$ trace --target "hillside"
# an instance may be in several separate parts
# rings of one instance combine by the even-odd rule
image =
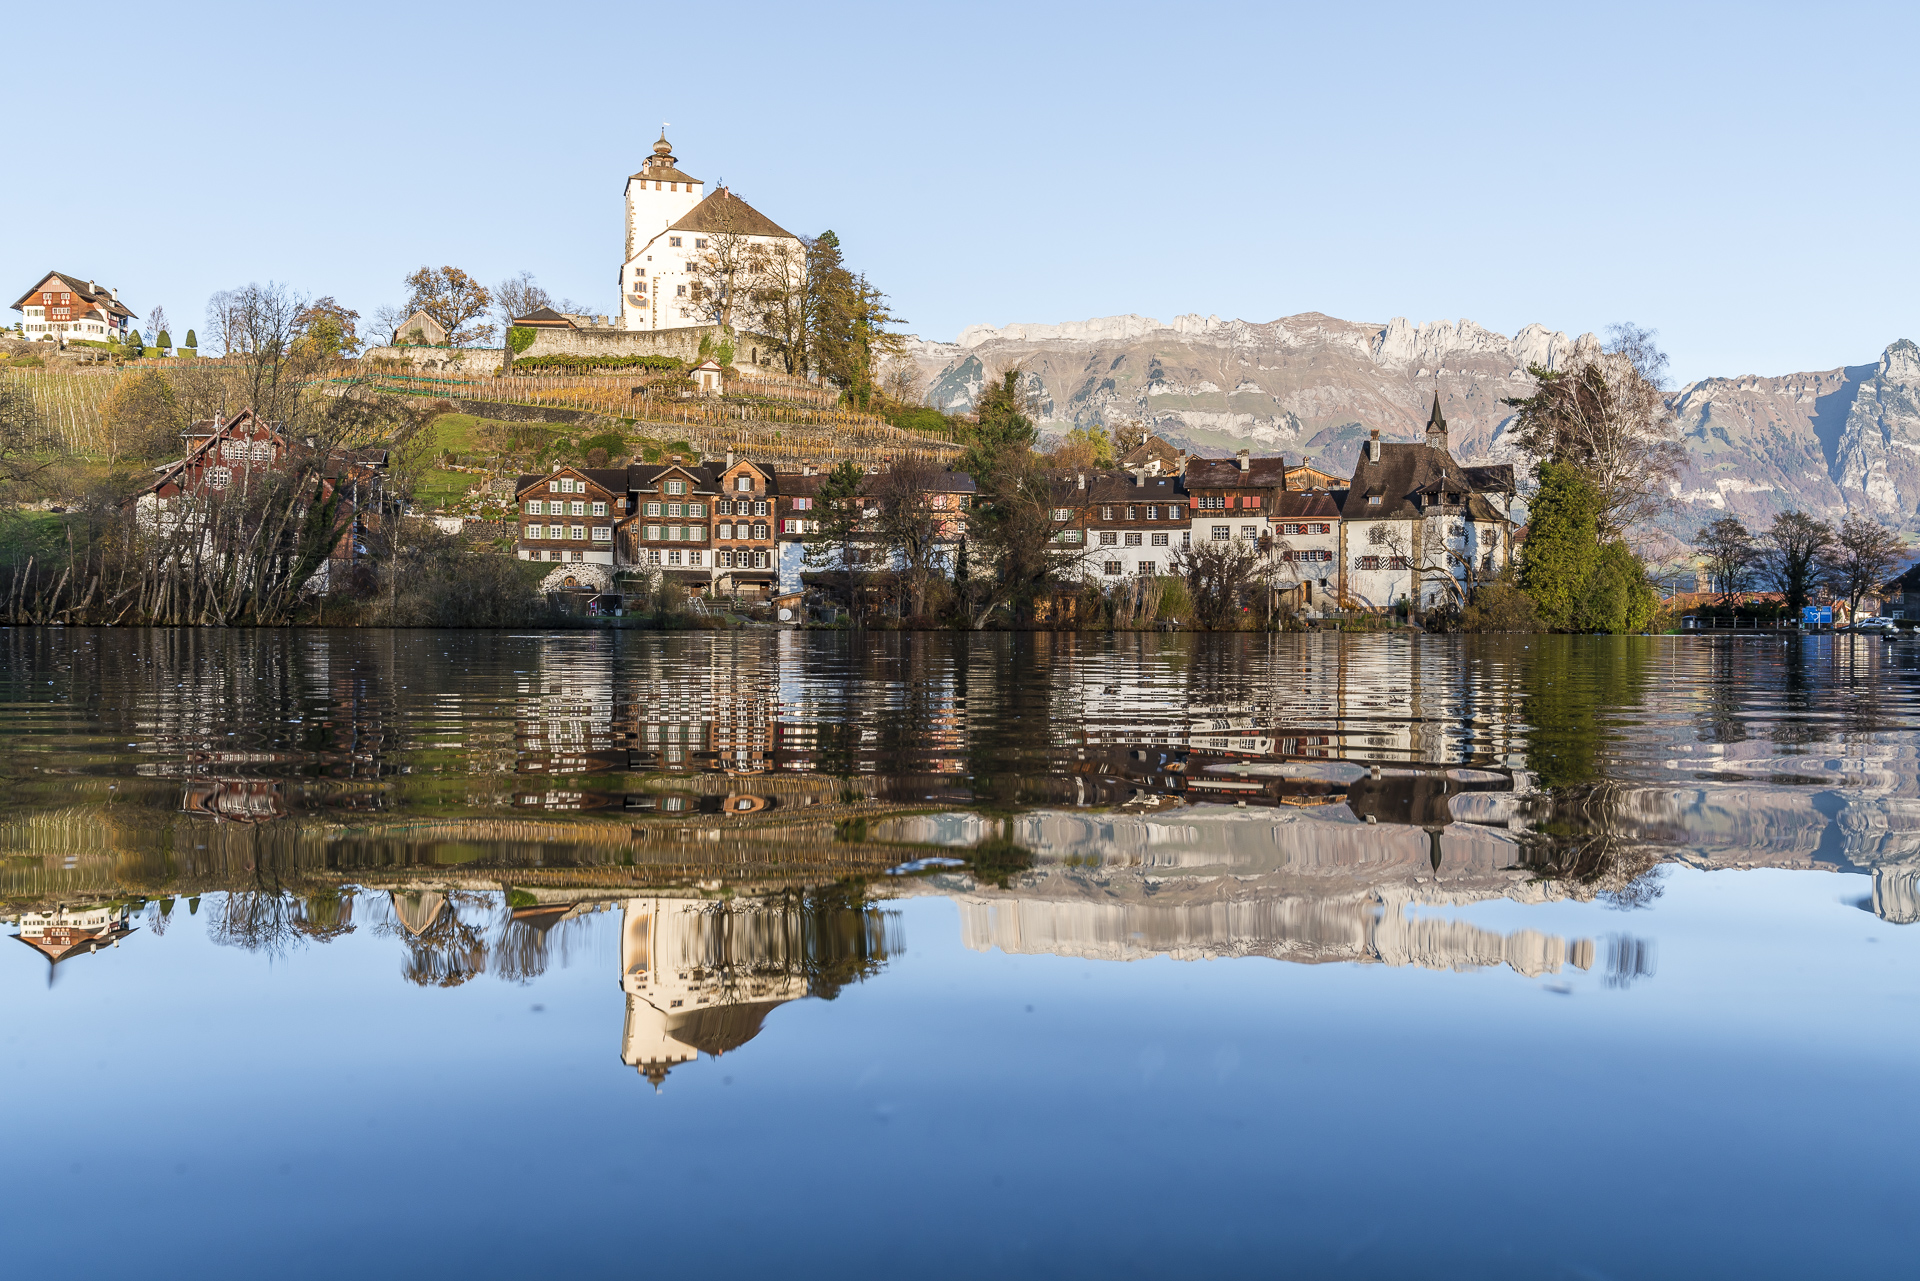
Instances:
[[[1474,461],[1509,456],[1500,436],[1512,413],[1501,401],[1530,392],[1529,363],[1557,368],[1597,342],[1531,325],[1509,338],[1471,322],[1359,324],[1310,312],[1261,324],[1182,315],[1171,325],[1134,315],[1065,324],[968,328],[952,344],[914,340],[911,352],[930,385],[929,402],[948,409],[966,409],[992,372],[1018,365],[1050,429],[1139,418],[1176,443],[1216,456],[1239,448],[1304,457],[1334,472],[1350,471],[1362,440],[1377,426],[1387,439],[1417,439],[1436,390],[1451,425],[1456,454]],[[1694,461],[1677,495],[1676,528],[1724,508],[1759,521],[1792,506],[1831,516],[1858,509],[1912,528],[1920,522],[1920,348],[1902,339],[1875,364],[1811,373],[1705,380],[1677,390],[1672,399]]]

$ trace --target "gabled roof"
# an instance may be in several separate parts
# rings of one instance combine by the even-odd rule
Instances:
[[[721,187],[698,203],[685,215],[671,226],[670,230],[724,234],[728,233],[793,239],[797,238],[771,221],[725,187]]]
[[[568,474],[583,477],[602,488],[616,494],[624,494],[629,488],[630,468],[592,468],[564,466],[556,471],[535,475],[524,475],[517,478],[515,486],[516,496],[523,494],[533,487],[547,482],[559,475]]]
[[[785,472],[777,474],[778,497],[788,499],[799,497],[817,497],[829,475],[825,471],[809,475]],[[973,478],[966,472],[947,470],[939,473],[931,492],[972,494],[977,492],[977,486]],[[871,491],[873,482],[879,479],[878,474],[864,474],[856,493],[865,494]]]
[[[1186,453],[1156,434],[1152,434],[1119,459],[1122,467],[1144,466],[1158,460],[1164,467],[1177,467]]]
[[[1071,499],[1074,503],[1105,504],[1154,502],[1186,503],[1187,497],[1182,479],[1178,476],[1143,475],[1141,483],[1136,483],[1134,474],[1126,471],[1056,472],[1049,477],[1056,501]],[[1085,488],[1081,488],[1080,479],[1085,476]]]
[[[1206,488],[1284,488],[1287,469],[1284,457],[1253,457],[1248,460],[1248,470],[1241,471],[1237,459],[1214,459],[1190,458],[1184,472],[1189,489]]]
[[[569,316],[550,307],[542,307],[522,317],[514,318],[511,322],[513,326],[568,328],[576,327],[574,320]]]
[[[1470,495],[1467,506],[1474,519],[1501,519],[1499,513],[1479,495],[1486,493],[1513,493],[1513,475],[1511,465],[1462,466],[1445,450],[1424,441],[1416,443],[1381,442],[1379,462],[1373,462],[1363,446],[1348,489],[1341,498],[1341,508],[1346,517],[1384,517],[1415,518],[1422,513],[1416,498],[1422,493],[1455,492]],[[1367,503],[1368,496],[1378,496],[1382,500],[1377,506]]]
[[[59,280],[62,285],[62,292],[71,292],[79,303],[99,307],[109,315],[136,319],[135,315],[115,298],[109,290],[94,287],[95,282],[63,273],[51,272],[13,304],[11,309],[22,310],[32,299],[34,294],[42,291],[50,280]]]

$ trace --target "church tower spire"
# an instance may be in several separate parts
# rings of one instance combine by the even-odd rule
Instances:
[[[1427,444],[1443,449],[1448,449],[1448,431],[1447,422],[1441,411],[1438,394],[1436,390],[1429,419],[1426,429]]]

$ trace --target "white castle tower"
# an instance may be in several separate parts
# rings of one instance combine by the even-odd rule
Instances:
[[[669,248],[663,233],[692,211],[704,197],[704,182],[679,170],[664,130],[641,169],[627,180],[625,192],[626,217],[625,258],[620,286],[622,304],[619,324],[624,328],[676,327],[677,313],[663,320],[658,313],[670,309],[671,289],[661,298],[661,276],[678,277],[677,284],[686,282],[685,266],[691,257],[685,244],[672,247],[683,251],[670,256],[654,252]]]

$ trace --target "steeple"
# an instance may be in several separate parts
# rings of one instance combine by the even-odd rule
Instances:
[[[1443,449],[1448,448],[1448,432],[1447,423],[1441,411],[1438,394],[1436,390],[1429,419],[1426,428],[1427,444]]]

